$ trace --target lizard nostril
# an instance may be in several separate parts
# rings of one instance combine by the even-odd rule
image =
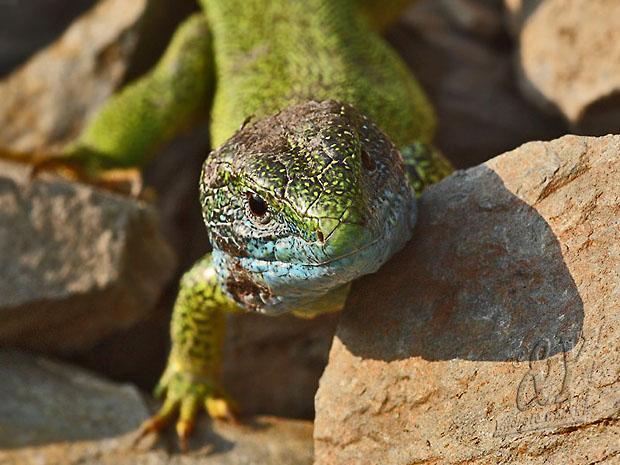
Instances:
[[[373,171],[376,167],[376,165],[374,161],[365,149],[361,149],[361,158],[362,164],[364,168],[370,171]]]

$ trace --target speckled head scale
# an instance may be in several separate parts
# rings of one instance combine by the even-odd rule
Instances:
[[[415,219],[415,202],[407,181],[402,158],[389,139],[376,125],[352,106],[333,101],[311,102],[287,108],[278,114],[243,128],[209,156],[204,165],[201,181],[201,199],[204,217],[214,249],[214,257],[222,287],[237,301],[251,308],[266,311],[284,311],[297,304],[296,300],[316,297],[361,275],[374,271],[407,241]],[[336,280],[332,271],[341,267],[350,270]],[[282,295],[280,287],[287,287]]]

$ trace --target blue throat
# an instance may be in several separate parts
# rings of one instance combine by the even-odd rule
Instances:
[[[249,310],[271,315],[275,315],[297,310],[357,278],[376,271],[411,239],[417,215],[415,196],[409,185],[405,184],[396,195],[384,195],[377,212],[371,212],[376,219],[371,228],[374,233],[367,244],[340,257],[330,258],[318,250],[316,245],[296,236],[287,237],[274,244],[275,249],[286,247],[296,252],[289,255],[290,261],[274,259],[267,260],[250,256],[236,256],[217,248],[213,250],[213,262],[219,284],[229,297]]]

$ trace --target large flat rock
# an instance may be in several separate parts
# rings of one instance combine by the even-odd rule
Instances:
[[[316,398],[315,449],[317,464],[425,463],[512,464],[554,464],[617,463],[620,458],[620,177],[620,135],[595,138],[568,136],[548,143],[532,142],[467,171],[459,172],[427,190],[421,197],[419,222],[412,241],[380,271],[357,282],[343,315]]]
[[[92,347],[103,338],[144,318],[152,308],[173,273],[175,264],[174,254],[159,231],[156,212],[151,205],[73,182],[45,173],[31,181],[28,166],[0,161],[0,345],[10,345],[58,354],[66,354]]]
[[[0,464],[5,465],[111,465],[166,464],[243,465],[258,464],[309,465],[312,461],[312,422],[287,420],[270,417],[259,417],[249,420],[244,426],[207,421],[203,415],[191,440],[189,455],[181,454],[175,444],[174,428],[168,428],[156,444],[154,438],[146,439],[135,448],[133,445],[139,425],[151,412],[134,386],[115,384],[72,366],[17,352],[0,351]]]

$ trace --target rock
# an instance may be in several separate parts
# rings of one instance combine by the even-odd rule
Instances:
[[[2,36],[0,42],[0,78],[25,61],[31,55],[61,34],[70,22],[86,10],[92,7],[96,0],[87,0],[79,2],[72,2],[65,0],[41,0],[37,2],[21,2],[13,0],[0,0],[0,29]]]
[[[25,64],[0,83],[0,119],[3,123],[0,128],[0,147],[13,151],[28,152],[55,152],[77,135],[83,124],[124,80],[129,64],[129,59],[138,45],[140,28],[148,5],[148,0],[102,0],[96,7],[76,21],[65,31],[61,38],[35,55]]]
[[[519,72],[519,84],[525,95],[534,103],[544,109],[555,111],[559,110],[569,123],[574,131],[594,135],[620,132],[620,29],[617,22],[620,17],[620,3],[616,0],[546,0],[529,16],[520,33]]]
[[[94,347],[87,351],[78,353],[71,361],[115,379],[132,382],[144,390],[151,391],[165,367],[170,343],[169,329],[171,314],[181,275],[190,268],[195,261],[209,250],[209,243],[201,212],[198,185],[201,169],[205,156],[209,151],[208,126],[204,121],[191,131],[177,137],[163,148],[143,174],[145,184],[155,189],[157,196],[157,207],[161,232],[174,251],[178,259],[172,278],[168,282],[157,305],[149,312],[148,319],[125,330],[116,332],[103,339]],[[326,364],[328,348],[323,356]],[[315,381],[318,386],[319,372]]]
[[[273,318],[255,314],[231,315],[228,319],[228,328],[223,367],[223,376],[225,385],[230,393],[239,403],[243,412],[250,414],[264,413],[296,418],[314,419],[314,397],[318,388],[319,379],[325,367],[339,315],[333,313],[319,316],[313,319],[302,319],[289,315]]]
[[[92,465],[177,464],[232,465],[270,463],[303,465],[312,463],[312,423],[305,421],[285,420],[267,417],[259,417],[242,426],[207,421],[204,414],[190,442],[190,455],[181,455],[176,447],[162,447],[175,443],[174,428],[169,428],[163,433],[164,439],[154,446],[155,438],[145,439],[136,449],[132,448],[140,422],[149,416],[149,410],[136,389],[129,385],[117,385],[71,366],[19,353],[3,351],[0,355],[0,463],[10,465],[49,464],[70,465],[85,464]]]
[[[45,172],[33,181],[29,177],[30,171],[26,166],[0,161],[0,343],[64,355],[91,347],[104,337],[145,317],[157,300],[175,268],[174,255],[158,230],[156,212],[149,205],[55,177]]]
[[[436,144],[459,167],[469,167],[488,160],[490,156],[509,150],[529,140],[545,140],[558,137],[566,133],[566,124],[561,118],[544,115],[523,97],[516,86],[513,67],[513,45],[504,34],[464,33],[463,29],[439,2],[432,0],[421,0],[408,9],[402,20],[388,31],[387,38],[414,72],[429,95],[436,109],[438,120]],[[485,18],[497,14],[497,22],[501,19],[500,12],[490,6],[490,2],[484,1]],[[460,2],[461,6],[474,4],[471,2]]]
[[[48,450],[47,455],[52,458],[51,450],[57,442],[63,444],[55,447],[69,452],[68,444],[99,440],[105,443],[134,432],[149,413],[137,390],[129,385],[115,385],[80,369],[39,357],[15,351],[0,350],[0,458],[0,463],[11,463],[11,449],[16,452],[15,459],[21,454],[17,451],[24,450],[22,460],[14,463],[29,463],[26,456],[36,457],[35,449]]]
[[[456,25],[462,31],[488,39],[494,39],[503,33],[503,28],[501,11],[501,4],[495,0],[440,0],[440,3],[448,19]]]
[[[505,22],[509,33],[516,38],[519,34],[524,23],[527,19],[539,6],[539,5],[546,0],[503,0],[505,9]]]
[[[413,240],[380,271],[357,282],[342,316],[316,398],[315,451],[317,464],[385,463],[552,464],[616,463],[620,457],[620,231],[620,135],[595,138],[568,136],[548,143],[533,142],[466,171],[459,172],[425,191],[420,200],[420,214]]]

